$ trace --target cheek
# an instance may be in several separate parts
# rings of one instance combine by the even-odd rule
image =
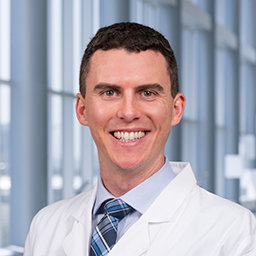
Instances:
[[[93,129],[98,126],[102,127],[106,126],[107,123],[111,115],[110,109],[104,104],[105,105],[98,103],[93,103],[89,105],[87,113],[88,118],[88,122],[90,129]]]
[[[151,118],[155,124],[157,126],[161,126],[159,127],[163,130],[169,130],[171,125],[171,118],[172,114],[170,110],[171,108],[172,107],[167,104],[159,104],[157,105],[152,107],[148,113],[149,116],[151,116]]]

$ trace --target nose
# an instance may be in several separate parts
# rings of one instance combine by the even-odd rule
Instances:
[[[129,94],[130,95],[124,95],[121,101],[121,103],[117,112],[117,117],[127,122],[131,122],[135,120],[140,118],[141,114],[141,112],[138,101],[133,95]]]

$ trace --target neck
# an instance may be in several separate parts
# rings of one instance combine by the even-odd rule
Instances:
[[[158,171],[164,164],[164,156],[163,158],[151,164],[147,164],[146,166],[136,168],[132,170],[126,170],[119,168],[108,167],[100,163],[100,172],[102,180],[103,183],[105,187],[110,193],[116,197],[119,197],[123,195],[147,179]]]

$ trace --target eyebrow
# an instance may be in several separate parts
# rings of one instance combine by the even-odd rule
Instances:
[[[157,83],[152,83],[154,84],[149,84],[141,85],[136,88],[137,91],[153,89],[158,91],[163,93],[164,89],[161,85]],[[94,91],[98,90],[107,89],[107,88],[117,90],[121,90],[122,88],[122,87],[117,85],[104,83],[100,83],[96,85],[95,84]]]
[[[152,89],[156,90],[160,92],[163,92],[164,90],[164,89],[161,85],[157,83],[152,83],[154,84],[150,84],[142,85],[138,87],[137,86],[137,90],[145,90]]]
[[[121,89],[121,87],[113,84],[101,83],[100,83],[96,85],[95,84],[94,91],[99,90],[110,88],[110,89],[119,90]]]

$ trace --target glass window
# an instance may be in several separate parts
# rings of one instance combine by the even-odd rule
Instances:
[[[216,17],[217,23],[223,26],[231,31],[236,34],[238,33],[238,25],[239,19],[236,17],[239,17],[238,2],[239,1],[227,0],[216,0],[215,3],[216,13]]]
[[[242,42],[254,47],[256,46],[256,37],[255,33],[252,32],[256,30],[256,23],[255,25],[256,20],[255,11],[256,5],[256,1],[254,0],[243,0],[245,1],[241,1],[241,12],[240,10],[241,16],[241,38]]]
[[[218,49],[214,52],[216,52],[216,63],[215,67],[217,76],[216,74],[215,97],[215,118],[216,126],[219,127],[224,127],[225,125],[225,99],[227,99],[226,90],[225,91],[226,86],[224,76],[225,78],[225,55],[223,50],[219,49]]]
[[[85,2],[81,0],[70,1],[66,0],[64,1],[59,0],[55,1],[48,1],[49,15],[49,22],[48,31],[49,35],[48,46],[48,69],[49,76],[48,81],[49,95],[48,128],[49,151],[48,174],[50,186],[48,188],[48,201],[51,203],[60,199],[72,196],[83,191],[91,187],[98,172],[97,153],[93,149],[93,142],[89,130],[78,123],[75,112],[75,108],[76,94],[79,90],[79,70],[81,58],[86,44],[92,36],[99,26],[99,14],[100,6],[99,1],[89,1]]]
[[[187,97],[186,107],[184,113],[183,119],[182,136],[183,146],[182,155],[182,159],[190,162],[194,170],[198,170],[197,161],[197,154],[194,149],[198,147],[198,106],[198,88],[197,73],[198,75],[197,64],[198,59],[197,56],[197,49],[198,39],[196,31],[190,28],[184,27],[182,33],[182,65],[181,69],[182,83],[182,91]]]
[[[62,199],[63,181],[63,122],[63,113],[62,109],[63,101],[61,96],[57,94],[50,94],[49,107],[50,110],[48,114],[49,118],[49,143],[48,141],[49,149],[48,147],[49,155],[48,163],[49,167],[49,184],[52,184],[47,188],[50,189],[49,193],[50,201],[53,202]]]
[[[49,54],[48,55],[49,63],[48,67],[49,77],[48,87],[53,90],[57,92],[61,91],[63,87],[62,74],[62,67],[63,59],[62,54],[63,50],[62,45],[62,36],[63,38],[62,31],[62,0],[57,0],[55,1],[48,1],[49,19],[48,32],[50,42],[48,42],[48,50]]]
[[[211,4],[212,4],[211,0],[188,0],[190,1],[194,4],[196,5],[203,10],[209,13],[211,12]]]
[[[215,52],[216,52],[216,63],[215,67],[216,73],[215,96],[215,125],[216,129],[215,132],[216,136],[215,145],[215,163],[216,161],[215,187],[216,193],[221,196],[225,196],[224,183],[225,176],[224,175],[224,157],[226,153],[226,135],[225,137],[226,131],[226,106],[227,96],[226,71],[226,57],[225,52],[223,48],[217,48]]]
[[[255,65],[254,67],[251,63],[245,62],[244,62],[241,68],[242,69],[241,73],[241,77],[240,94],[239,99],[241,103],[240,108],[240,131],[241,133],[245,133],[254,134],[255,132],[255,116],[256,118],[255,111]]]
[[[9,212],[10,210],[9,199],[11,187],[10,172],[10,150],[9,146],[10,118],[10,96],[11,91],[10,84],[10,0],[0,0],[0,67],[0,247],[8,245],[9,241]]]

